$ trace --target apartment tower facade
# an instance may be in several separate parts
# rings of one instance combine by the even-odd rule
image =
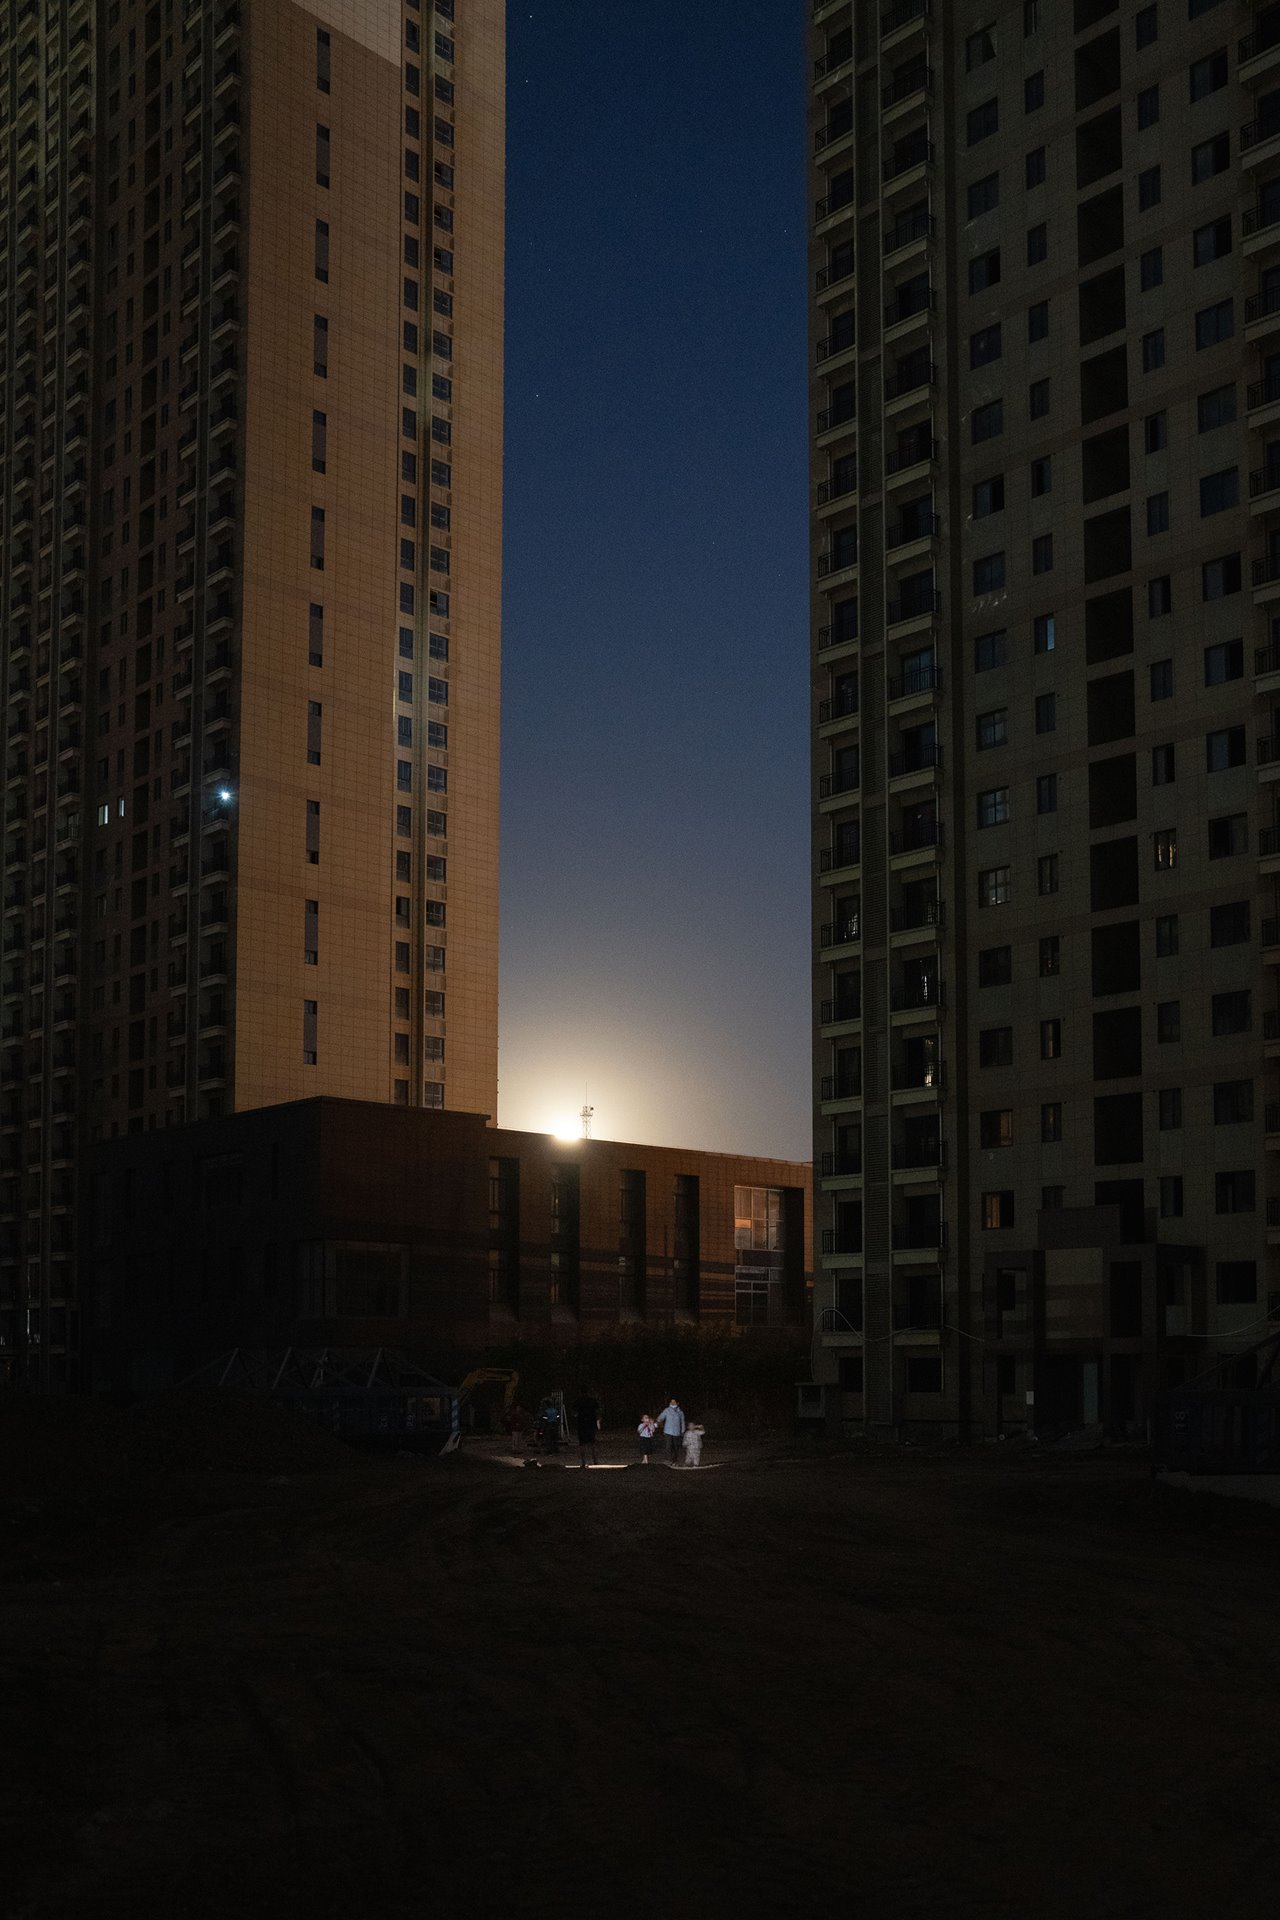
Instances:
[[[1095,1423],[1141,1433],[1155,1394],[1229,1353],[1242,1355],[1280,1318],[1279,774],[1280,615],[1280,9],[1224,0],[817,1],[810,9],[814,849],[815,1373],[847,1423],[975,1438]]]
[[[0,472],[3,920],[0,996],[0,1369],[50,1388],[76,1381],[75,1233],[78,1155],[89,1142],[313,1094],[495,1113],[505,10],[486,0],[5,0],[0,7]]]

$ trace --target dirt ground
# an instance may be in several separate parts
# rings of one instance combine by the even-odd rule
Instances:
[[[1277,1633],[1280,1514],[1153,1489],[1140,1457],[822,1450],[790,1443],[725,1457],[703,1472],[516,1470],[481,1447],[447,1462],[352,1456],[329,1438],[287,1430],[270,1410],[66,1411],[0,1405],[0,1751],[0,1911],[12,1920],[273,1916],[341,1920],[457,1913],[571,1920],[717,1920],[724,1915],[946,1916],[950,1920],[1274,1914],[1280,1882],[1280,1638]]]

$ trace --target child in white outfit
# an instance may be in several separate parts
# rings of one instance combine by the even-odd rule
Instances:
[[[696,1467],[700,1465],[701,1450],[705,1429],[700,1423],[692,1423],[687,1426],[683,1437],[684,1463],[686,1467]]]

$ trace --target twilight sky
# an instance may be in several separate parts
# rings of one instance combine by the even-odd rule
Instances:
[[[649,0],[511,0],[508,23],[507,341],[500,1124],[542,1130],[579,1108],[588,1085],[598,1137],[809,1158],[804,22],[799,0]]]

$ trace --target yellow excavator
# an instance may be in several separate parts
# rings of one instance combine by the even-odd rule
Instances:
[[[518,1372],[510,1368],[475,1368],[465,1376],[456,1392],[455,1399],[458,1421],[441,1451],[443,1455],[455,1451],[461,1442],[462,1433],[460,1416],[463,1408],[479,1388],[492,1384],[501,1384],[503,1389],[502,1409],[505,1418],[515,1403],[519,1380]]]
[[[479,1387],[490,1384],[502,1383],[503,1387],[503,1413],[508,1413],[514,1404],[519,1383],[519,1374],[516,1370],[497,1368],[477,1368],[468,1373],[456,1391],[460,1409]]]

